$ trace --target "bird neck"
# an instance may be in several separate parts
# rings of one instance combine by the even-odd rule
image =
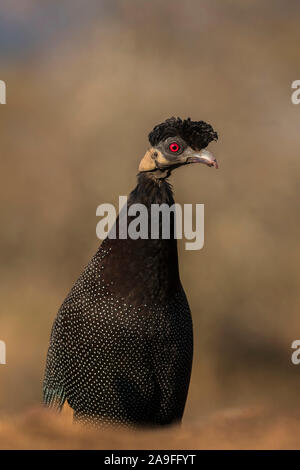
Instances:
[[[129,197],[128,204],[129,205],[136,203],[140,203],[145,205],[148,207],[152,204],[162,204],[164,203],[170,205],[170,206],[174,204],[174,200],[173,196],[172,187],[167,179],[170,173],[169,170],[161,170],[157,169],[156,171],[139,173],[137,179],[138,179],[136,188],[132,191]]]
[[[104,281],[112,294],[125,299],[130,303],[134,305],[163,303],[168,301],[181,287],[178,265],[177,240],[174,236],[174,215],[173,212],[170,216],[170,238],[166,239],[161,236],[161,225],[159,238],[135,239],[119,239],[117,227],[117,239],[106,239],[102,244],[102,250],[110,254],[102,261]],[[171,186],[165,178],[160,178],[146,173],[139,174],[136,188],[131,192],[127,204],[127,210],[134,204],[143,204],[149,209],[152,204],[166,204],[170,206],[174,204]],[[151,211],[148,209],[148,226],[151,226]],[[128,216],[128,226],[133,218]],[[116,224],[118,228],[118,216]]]

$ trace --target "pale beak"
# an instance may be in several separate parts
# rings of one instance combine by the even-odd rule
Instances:
[[[216,159],[209,151],[202,149],[204,150],[192,152],[192,155],[187,158],[186,163],[203,163],[209,166],[213,166],[217,169],[218,168],[218,164]]]

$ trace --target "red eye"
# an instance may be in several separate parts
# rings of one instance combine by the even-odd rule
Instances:
[[[177,152],[180,148],[179,145],[175,142],[173,142],[169,145],[169,149],[173,152]]]

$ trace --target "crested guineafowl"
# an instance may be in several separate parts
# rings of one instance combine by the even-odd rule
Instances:
[[[182,419],[189,385],[193,352],[193,340],[192,321],[189,307],[179,276],[177,242],[174,232],[175,218],[171,215],[169,220],[171,237],[163,238],[160,222],[158,238],[134,238],[119,236],[118,218],[115,225],[116,238],[107,237],[73,287],[60,308],[52,328],[44,381],[44,403],[50,407],[61,409],[66,400],[74,412],[74,417],[91,424],[164,425],[178,422]],[[171,118],[153,128],[149,135],[150,147],[140,162],[137,185],[130,195],[124,211],[128,211],[133,204],[142,204],[150,209],[153,204],[173,206],[174,202],[172,191],[167,179],[173,170],[183,165],[199,162],[217,168],[217,162],[210,152],[204,150],[211,141],[217,139],[217,134],[208,123],[187,119]],[[128,213],[127,224],[133,219]]]

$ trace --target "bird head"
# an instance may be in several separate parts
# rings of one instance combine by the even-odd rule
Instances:
[[[210,142],[218,138],[217,134],[211,126],[203,121],[191,121],[190,118],[184,120],[173,117],[155,126],[148,136],[151,147],[146,153],[140,163],[139,168],[139,172],[153,172],[164,177],[169,175],[172,170],[181,166],[194,163],[202,163],[208,166],[218,168],[217,162],[213,155],[205,149]]]

